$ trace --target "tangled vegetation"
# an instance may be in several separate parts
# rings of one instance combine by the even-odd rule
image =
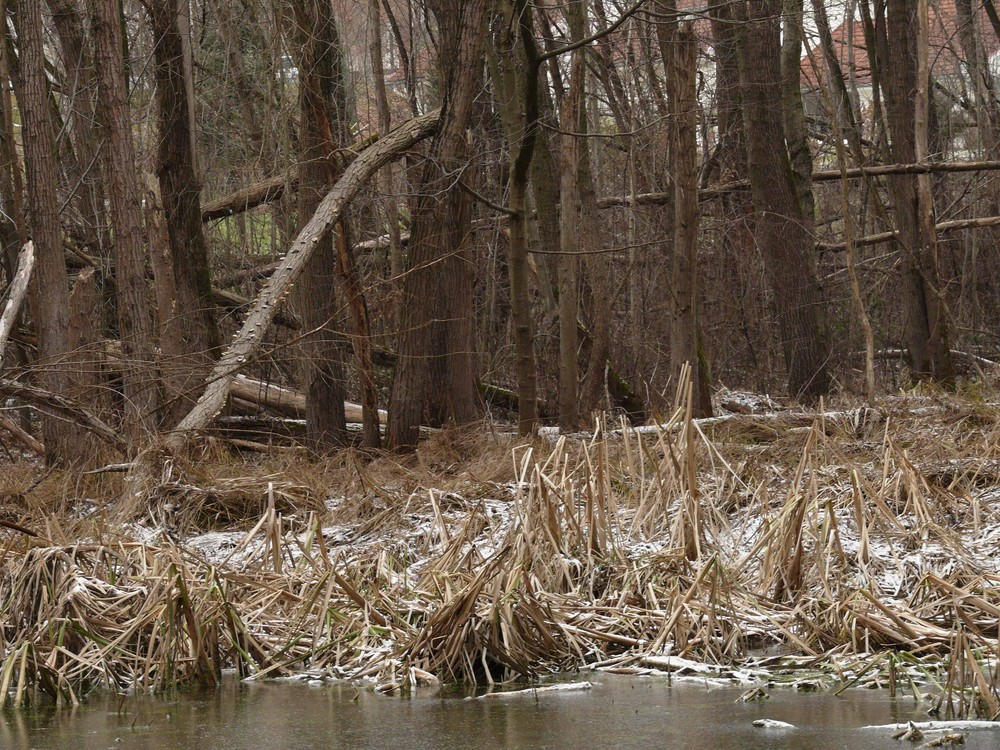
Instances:
[[[1000,402],[993,393],[919,393],[885,399],[877,408],[845,404],[810,412],[771,408],[764,400],[732,395],[727,416],[695,421],[683,402],[665,423],[645,429],[599,423],[591,434],[545,435],[530,443],[506,434],[440,432],[405,459],[345,452],[320,463],[293,449],[242,456],[218,439],[207,439],[199,456],[165,462],[157,484],[142,503],[120,501],[121,476],[108,472],[68,479],[53,473],[31,487],[32,466],[21,462],[3,480],[7,503],[0,584],[0,700],[18,705],[41,694],[75,703],[91,688],[161,690],[185,683],[213,683],[228,667],[247,677],[371,678],[380,690],[402,689],[424,680],[493,682],[588,666],[623,671],[657,669],[752,681],[888,685],[898,690],[933,690],[943,714],[995,717],[1000,709],[997,681],[1000,585]]]

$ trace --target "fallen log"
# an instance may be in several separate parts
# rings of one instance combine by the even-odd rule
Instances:
[[[62,417],[73,423],[82,427],[115,448],[123,454],[128,455],[130,450],[128,443],[113,429],[78,403],[63,396],[41,388],[5,378],[0,378],[0,392],[22,399],[40,410]]]
[[[7,431],[27,448],[38,455],[45,456],[45,451],[44,445],[38,440],[32,436],[4,414],[0,414],[0,427]]]
[[[273,409],[287,416],[304,419],[306,411],[306,395],[301,392],[250,378],[241,374],[234,379],[231,389],[231,395],[242,400]],[[350,423],[362,423],[362,405],[353,402],[345,401],[345,420]],[[380,422],[384,423],[387,418],[387,411],[379,409]]]
[[[293,191],[297,189],[299,179],[297,172],[287,175],[279,175],[256,183],[246,188],[236,191],[216,200],[203,204],[202,209],[202,219],[203,223],[245,212],[264,204],[279,200],[286,191]]]
[[[213,201],[202,204],[202,223],[239,214],[265,204],[279,200],[287,192],[293,192],[298,189],[299,177],[297,170],[293,169],[287,174],[279,175],[259,181],[245,188],[240,189]],[[335,150],[329,157],[331,161],[337,161],[338,171],[343,171],[353,159],[353,155],[362,151],[377,141],[378,135],[367,137],[347,148]]]
[[[253,355],[262,343],[266,331],[274,319],[278,306],[304,268],[319,240],[327,234],[365,184],[381,167],[400,156],[413,145],[433,134],[440,124],[440,115],[436,112],[408,121],[363,151],[343,173],[290,247],[280,267],[264,286],[246,317],[240,331],[222,355],[208,379],[208,384],[195,405],[166,440],[167,450],[181,450],[193,436],[193,432],[204,429],[222,409],[238,372]]]
[[[942,233],[964,229],[986,228],[1000,226],[1000,216],[990,216],[970,219],[951,220],[936,224],[936,233]],[[896,237],[899,232],[893,231],[889,231],[858,238],[853,241],[853,247],[868,246],[890,241]],[[816,250],[830,252],[846,251],[846,242],[836,243],[816,243]]]
[[[967,162],[930,162],[914,164],[894,164],[855,168],[844,170],[822,170],[811,173],[812,182],[822,182],[835,181],[844,178],[853,179],[891,175],[913,175],[937,173],[991,171],[1000,170],[1000,161],[971,161]],[[674,193],[669,191],[617,196],[609,196],[598,200],[598,207],[602,209],[643,205],[668,205],[674,198]],[[711,200],[732,192],[749,189],[749,180],[738,180],[705,188],[699,190],[699,200]]]
[[[259,281],[270,277],[280,266],[280,261],[273,261],[267,263],[233,271],[215,280],[217,285],[224,288],[235,286],[247,281]]]

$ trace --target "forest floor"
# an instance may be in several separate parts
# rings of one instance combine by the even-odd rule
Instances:
[[[934,696],[943,714],[995,717],[1000,710],[997,638],[1000,610],[1000,394],[971,386],[959,395],[925,391],[886,397],[873,407],[845,401],[812,412],[782,407],[763,397],[726,391],[717,398],[717,418],[693,421],[681,405],[666,423],[637,429],[602,422],[588,433],[561,435],[550,429],[528,442],[495,427],[435,433],[410,457],[369,457],[351,450],[319,462],[292,448],[242,454],[221,440],[207,440],[197,457],[168,459],[148,496],[122,500],[122,473],[46,474],[36,462],[10,455],[0,477],[0,519],[23,529],[0,528],[0,700],[23,701],[33,687],[70,702],[93,685],[157,690],[189,681],[211,682],[224,667],[249,677],[369,678],[379,691],[394,691],[422,681],[476,680],[480,683],[582,668],[632,672],[663,671],[709,681],[789,684],[801,688],[865,684]]]

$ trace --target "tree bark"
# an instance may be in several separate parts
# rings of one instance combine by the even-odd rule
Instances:
[[[393,449],[412,449],[417,443],[419,426],[426,408],[432,425],[469,423],[479,418],[482,404],[476,385],[473,328],[473,262],[471,240],[471,197],[455,183],[469,164],[468,131],[476,93],[480,85],[486,17],[491,7],[489,0],[427,0],[438,25],[438,76],[442,96],[441,127],[430,148],[413,209],[413,224],[409,252],[409,266],[404,283],[403,306],[406,316],[401,322],[398,365],[394,377],[389,413],[388,442]]]
[[[761,0],[741,4],[740,9],[747,22],[741,31],[740,73],[750,181],[756,219],[756,240],[762,254],[771,290],[772,302],[787,371],[790,396],[812,403],[829,391],[830,381],[827,369],[828,348],[822,295],[811,256],[812,242],[795,188],[789,157],[783,142],[784,132],[781,111],[774,103],[781,100],[780,37],[781,0]]]
[[[206,240],[202,229],[199,181],[197,175],[190,113],[192,104],[189,100],[184,61],[184,46],[180,29],[178,0],[151,0],[147,2],[154,40],[154,73],[156,81],[156,105],[159,128],[157,173],[164,212],[176,294],[169,311],[161,316],[176,333],[161,340],[165,386],[171,401],[164,420],[171,425],[191,407],[193,394],[218,355],[221,341],[214,310]],[[166,344],[179,341],[179,350],[169,349]]]
[[[300,155],[298,203],[300,231],[315,213],[327,186],[336,180],[335,167],[327,161],[328,154],[345,145],[346,138],[344,78],[340,63],[342,51],[330,3],[323,0],[298,0],[294,5],[297,42],[301,52],[298,60],[300,95],[299,151]],[[299,343],[303,386],[307,402],[306,433],[310,447],[320,453],[345,445],[347,437],[343,403],[345,399],[343,351],[337,334],[339,313],[335,285],[338,255],[331,236],[327,234],[319,240],[295,290],[295,303],[303,323],[304,333]],[[337,226],[337,242],[345,241],[346,223]]]
[[[7,297],[3,311],[0,315],[0,372],[3,368],[5,351],[8,339],[13,329],[22,303],[28,289],[35,262],[34,244],[29,240],[22,248],[17,257],[16,271],[10,275]]]
[[[18,93],[23,138],[31,235],[36,254],[36,265],[32,285],[32,313],[38,341],[38,380],[45,391],[64,394],[70,386],[67,358],[68,353],[69,287],[62,244],[56,188],[57,174],[55,142],[50,117],[40,3],[35,0],[16,0],[18,39],[20,43],[20,69],[21,89]],[[47,460],[72,464],[82,460],[80,435],[69,424],[43,413],[42,428]]]
[[[383,62],[381,14],[379,0],[369,0],[369,57],[371,63],[379,134],[386,134],[391,128],[391,112],[385,82],[385,74]],[[400,239],[399,208],[394,191],[393,165],[389,164],[384,168],[380,177],[380,183],[389,239],[390,273],[394,283],[398,284],[403,274],[403,263],[402,244]]]
[[[697,144],[697,63],[698,41],[691,23],[687,22],[670,29],[669,47],[661,51],[670,64],[666,69],[668,76],[668,104],[671,118],[669,164],[675,188],[673,227],[673,251],[671,281],[671,327],[670,332],[671,372],[676,383],[681,383],[680,374],[685,365],[690,368],[691,396],[691,413],[696,418],[712,416],[710,384],[699,324],[698,245],[699,218]]]
[[[796,195],[801,207],[801,213],[808,232],[813,233],[814,223],[815,203],[811,185],[812,157],[809,146],[801,88],[800,65],[804,33],[803,26],[803,0],[784,0],[784,12],[781,39],[782,111],[785,135]]]
[[[124,69],[121,7],[118,0],[92,0],[92,19],[99,98],[105,130],[104,157],[112,224],[114,229],[113,244],[119,337],[122,343],[123,361],[122,379],[125,402],[124,432],[134,441],[155,430],[155,416],[158,400],[154,342],[149,291],[146,280],[146,257],[143,235],[141,201]]]
[[[562,430],[570,431],[579,427],[579,375],[578,368],[579,344],[577,324],[579,311],[579,261],[578,256],[581,207],[579,188],[579,147],[577,134],[581,128],[583,88],[586,71],[585,58],[582,49],[572,52],[568,88],[562,99],[560,110],[560,148],[559,171],[560,177],[559,248],[562,253],[557,260],[557,273],[559,325],[559,423]]]
[[[948,325],[938,276],[932,200],[926,174],[923,178],[898,175],[888,178],[889,193],[899,231],[898,240],[904,251],[902,278],[905,317],[904,338],[909,356],[908,362],[912,375],[918,379],[933,379],[947,384],[954,381],[954,371],[950,353]],[[893,161],[904,163],[927,161],[929,73],[925,65],[921,75],[918,71],[919,56],[927,54],[927,4],[921,0],[915,9],[911,0],[888,0],[885,16],[875,18],[876,44],[889,131],[889,150]]]
[[[378,393],[374,375],[374,363],[369,313],[360,275],[354,263],[353,250],[347,243],[346,231],[337,233],[336,242],[338,261],[338,269],[344,281],[345,290],[350,308],[353,326],[352,344],[360,377],[363,409],[362,419],[363,429],[363,445],[368,448],[379,448],[381,444],[380,411],[378,407]]]
[[[79,242],[91,248],[91,252],[104,256],[106,234],[103,185],[104,181],[101,171],[99,122],[101,118],[95,108],[94,93],[97,71],[96,62],[86,36],[83,15],[75,0],[48,0],[59,44],[65,76],[60,98],[68,109],[67,124],[72,146],[73,164],[62,164],[68,178],[67,193],[81,220],[72,226]],[[112,323],[112,314],[106,322]]]
[[[727,3],[711,4],[708,11],[711,21],[713,47],[716,58],[716,110],[718,122],[718,142],[714,158],[722,182],[729,182],[746,174],[746,146],[742,110],[738,48],[739,27],[737,23],[737,5]],[[707,169],[704,178],[708,177]]]

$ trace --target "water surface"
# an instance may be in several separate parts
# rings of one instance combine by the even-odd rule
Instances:
[[[820,750],[901,750],[889,732],[859,729],[864,725],[926,719],[928,704],[918,705],[912,697],[891,699],[885,691],[849,690],[839,697],[828,693],[799,693],[785,689],[770,690],[771,699],[760,703],[735,703],[742,690],[685,683],[669,684],[665,678],[585,673],[581,678],[595,683],[591,691],[554,693],[503,700],[463,700],[461,694],[424,687],[410,697],[386,697],[342,683],[315,687],[299,683],[242,683],[230,678],[219,690],[192,692],[168,698],[99,696],[76,708],[38,708],[0,713],[0,747],[18,750],[103,750],[113,748],[144,750],[260,750],[264,748],[371,750],[425,750],[586,748],[716,750],[799,749]],[[1000,732],[970,732],[964,748],[972,750],[1000,747]],[[767,717],[796,724],[794,730],[765,730],[752,727],[752,720]]]

